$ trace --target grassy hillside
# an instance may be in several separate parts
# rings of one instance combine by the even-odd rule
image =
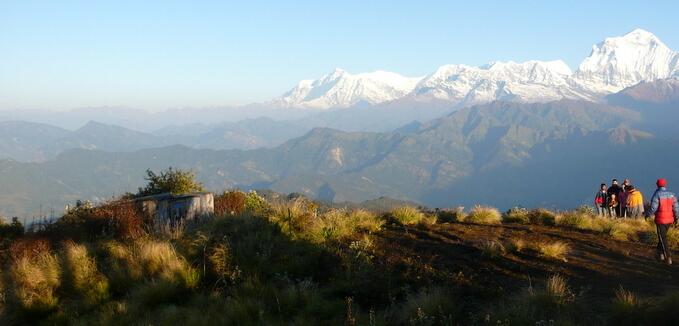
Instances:
[[[679,275],[676,269],[653,261],[655,234],[649,221],[616,221],[594,217],[586,210],[557,213],[542,209],[530,210],[514,209],[503,214],[489,206],[432,212],[405,205],[382,215],[360,208],[343,209],[327,207],[299,196],[281,197],[267,201],[257,195],[230,192],[216,198],[217,215],[201,223],[172,229],[160,226],[151,232],[131,206],[118,201],[96,208],[83,207],[71,210],[58,222],[37,233],[21,235],[8,225],[0,226],[0,323],[5,325],[42,324],[214,325],[281,324],[310,325],[443,325],[604,324],[676,324],[675,310],[679,307]],[[679,232],[670,230],[673,247],[679,247]]]

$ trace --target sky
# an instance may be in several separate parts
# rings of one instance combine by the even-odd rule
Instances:
[[[67,1],[0,0],[0,110],[33,109],[66,109],[109,106],[156,110],[191,107],[219,107],[265,101],[280,95],[295,86],[299,80],[319,78],[338,67],[353,73],[386,70],[409,76],[424,76],[444,64],[481,65],[491,61],[564,60],[573,70],[590,53],[592,45],[607,37],[622,35],[636,28],[643,28],[655,34],[672,49],[679,50],[678,1],[338,1],[334,2],[318,1]]]

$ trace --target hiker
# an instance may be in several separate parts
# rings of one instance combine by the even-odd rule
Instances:
[[[594,203],[597,210],[597,215],[602,216],[611,215],[608,206],[608,202],[607,185],[604,183],[602,183],[599,190],[595,196]]]
[[[627,193],[626,200],[626,204],[627,216],[634,219],[637,219],[643,216],[644,208],[643,197],[642,193],[638,190],[632,185],[628,185],[625,189]]]
[[[679,205],[674,194],[666,189],[666,180],[661,178],[656,181],[657,188],[651,200],[651,208],[646,212],[646,216],[655,215],[655,222],[659,241],[657,247],[658,259],[661,261],[665,261],[668,265],[672,264],[670,248],[668,246],[667,237],[667,233],[670,227],[677,221],[676,219],[679,214]]]
[[[608,189],[607,194],[608,192],[609,206],[611,210],[611,215],[614,215],[616,217],[620,217],[620,213],[619,196],[622,190],[622,188],[618,184],[618,180],[613,178],[612,184]]]
[[[628,217],[627,212],[627,195],[628,197],[627,187],[631,184],[629,179],[624,179],[619,196],[620,213],[619,217],[624,218]]]

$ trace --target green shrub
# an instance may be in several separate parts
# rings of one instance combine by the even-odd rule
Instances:
[[[146,171],[147,175],[145,178],[148,182],[144,188],[139,188],[138,196],[145,196],[164,193],[182,194],[200,191],[204,191],[202,184],[195,179],[195,174],[191,171],[187,171],[170,167],[166,170],[162,170],[158,175],[150,169]]]
[[[245,199],[244,206],[245,204],[245,209],[251,212],[256,213],[261,213],[267,210],[269,206],[268,202],[254,191],[251,191],[246,194]]]
[[[465,222],[468,222],[480,224],[500,224],[502,219],[501,213],[495,208],[482,206],[475,206],[465,218]]]

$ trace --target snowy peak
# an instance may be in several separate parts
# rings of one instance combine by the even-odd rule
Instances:
[[[566,97],[571,97],[568,84],[568,78],[572,73],[569,67],[562,61],[529,61],[521,63],[511,62],[495,62],[479,67],[471,67],[463,65],[447,65],[440,67],[432,74],[424,78],[415,89],[413,96],[420,100],[434,99],[450,101],[460,104],[475,104],[499,100],[532,101],[545,101],[556,100]]]
[[[284,107],[311,108],[323,109],[330,108],[341,108],[350,107],[361,103],[376,104],[393,100],[404,96],[412,91],[416,85],[422,78],[420,77],[413,78],[386,71],[378,71],[353,75],[341,69],[335,69],[334,71],[316,80],[303,80],[294,88],[282,96],[271,101],[274,105]]]
[[[679,53],[672,50],[653,34],[642,29],[636,29],[622,36],[608,38],[593,46],[590,54],[574,73],[563,61],[492,62],[478,67],[456,64],[441,66],[432,73],[422,78],[411,78],[390,72],[380,71],[353,75],[339,68],[316,80],[303,80],[294,88],[282,96],[268,103],[280,107],[328,109],[352,107],[362,104],[373,105],[397,100],[414,101],[427,104],[435,102],[447,105],[466,106],[494,101],[545,102],[563,99],[600,100],[606,95],[640,83],[679,76]]]
[[[640,29],[636,29],[631,32],[622,36],[607,38],[602,42],[593,46],[591,54],[580,64],[576,78],[581,82],[589,87],[597,87],[603,92],[614,92],[641,82],[667,78],[673,75],[679,68],[679,54],[673,51],[658,39],[653,33]]]

